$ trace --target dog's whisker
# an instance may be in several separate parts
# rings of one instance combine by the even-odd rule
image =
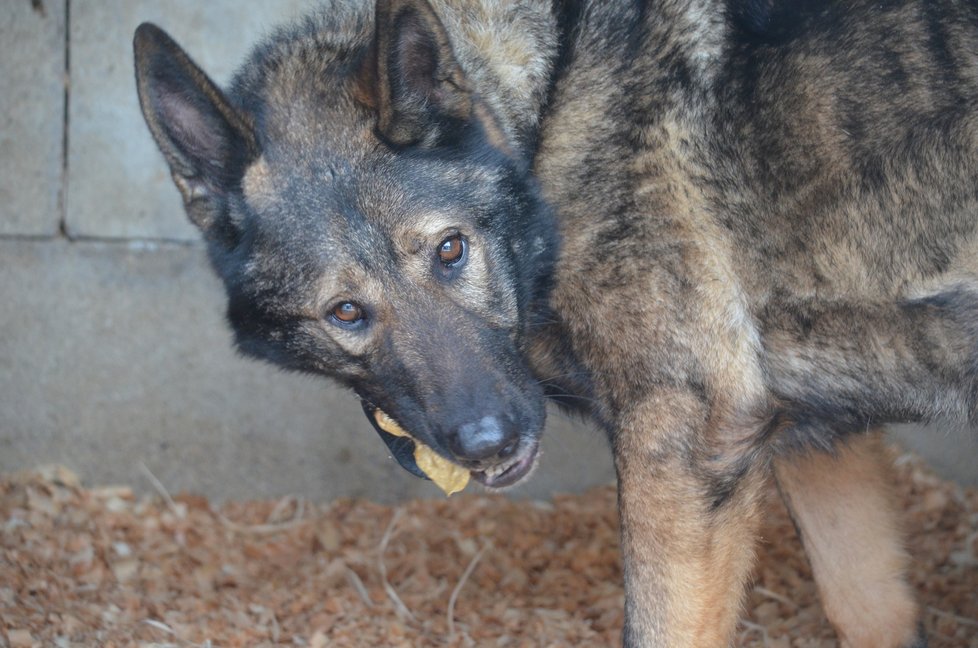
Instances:
[[[547,397],[549,401],[559,405],[563,401],[574,401],[596,405],[600,404],[600,400],[590,397],[572,394],[552,394]]]

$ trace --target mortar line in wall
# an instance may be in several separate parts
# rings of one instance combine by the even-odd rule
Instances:
[[[204,247],[202,241],[187,239],[146,238],[148,237],[134,238],[104,237],[84,235],[75,236],[70,238],[60,235],[14,234],[2,234],[0,238],[0,243],[7,241],[31,243],[47,243],[68,241],[73,244],[96,244],[135,248],[145,247],[176,248]]]
[[[60,237],[68,238],[67,216],[69,156],[69,109],[71,82],[71,61],[70,54],[71,32],[71,0],[64,0],[65,31],[64,48],[64,80],[63,113],[62,154],[62,176],[60,186],[59,204],[60,210],[59,233]]]
[[[134,247],[146,246],[175,247],[204,247],[203,242],[198,240],[186,239],[175,239],[146,237],[130,238],[126,238],[102,236],[82,235],[71,238],[71,242],[86,243],[93,243]]]
[[[63,237],[59,234],[20,234],[12,233],[0,235],[0,242],[8,241],[33,243],[54,242],[60,242]]]

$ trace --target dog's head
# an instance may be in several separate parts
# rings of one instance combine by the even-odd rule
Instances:
[[[241,351],[291,369],[328,375],[355,389],[369,413],[380,407],[416,438],[494,487],[517,482],[532,466],[545,413],[542,390],[528,371],[523,353],[530,305],[544,294],[554,254],[553,224],[529,171],[529,159],[505,133],[454,57],[449,35],[426,1],[380,1],[376,11],[315,21],[281,33],[254,53],[225,95],[160,28],[142,24],[134,37],[138,95],[146,121],[170,168],[191,220],[201,229],[229,297],[228,317]],[[417,471],[409,453],[395,451],[402,464]]]

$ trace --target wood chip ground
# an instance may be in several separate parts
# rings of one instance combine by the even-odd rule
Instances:
[[[498,496],[464,494],[437,501],[414,501],[395,507],[345,499],[322,505],[291,497],[276,501],[230,502],[218,507],[193,494],[136,498],[128,487],[86,488],[65,468],[50,467],[0,478],[0,646],[313,646],[613,646],[619,643],[623,607],[614,491],[611,487],[545,502],[514,502]],[[978,648],[978,492],[941,481],[910,455],[897,458],[897,492],[906,510],[913,583],[920,595],[932,647]],[[820,607],[806,559],[783,508],[774,499],[738,639],[739,646],[817,648],[838,645]]]

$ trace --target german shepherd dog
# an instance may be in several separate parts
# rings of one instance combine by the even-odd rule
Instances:
[[[767,483],[775,481],[804,541],[827,615],[847,647],[925,646],[877,434],[887,422],[947,419],[974,424],[978,412],[978,4],[967,0],[375,0],[333,0],[307,20],[280,30],[254,51],[227,90],[220,90],[162,30],[147,23],[135,32],[136,76],[142,111],[228,293],[228,317],[241,351],[287,368],[329,376],[356,391],[369,414],[382,409],[423,444],[495,489],[520,481],[535,464],[547,397],[586,413],[609,436],[617,469],[626,597],[625,646],[728,646],[734,636]],[[393,448],[400,462],[417,473],[409,452]]]

